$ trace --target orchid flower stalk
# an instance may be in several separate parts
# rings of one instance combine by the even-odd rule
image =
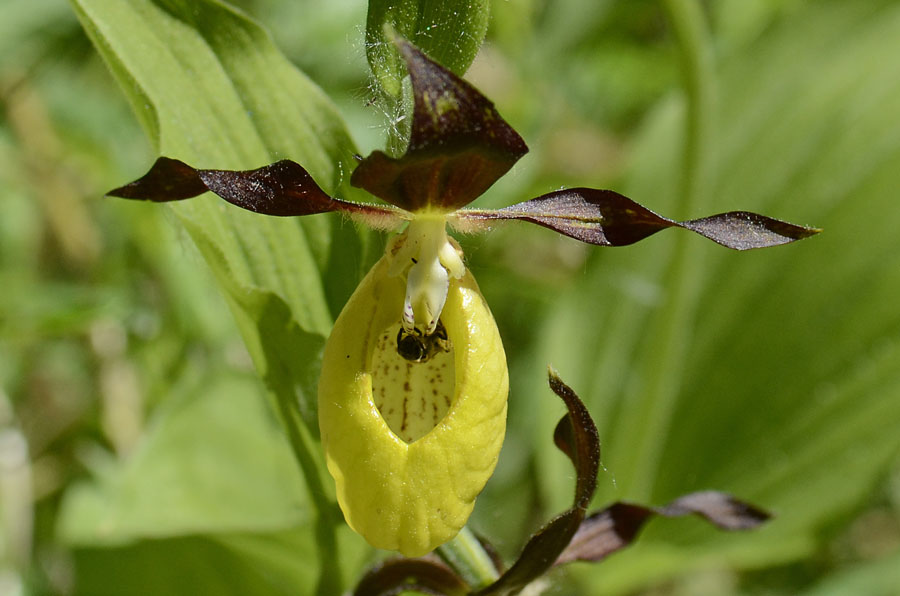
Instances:
[[[328,468],[336,483],[338,500],[348,524],[375,546],[419,557],[450,539],[462,528],[496,464],[505,430],[508,383],[506,360],[496,323],[447,227],[468,233],[482,231],[502,220],[530,221],[585,243],[603,246],[628,245],[669,227],[687,229],[727,247],[740,250],[780,245],[813,235],[819,231],[740,210],[682,222],[667,219],[614,191],[583,188],[560,190],[498,210],[467,208],[528,151],[526,144],[479,91],[399,37],[395,43],[409,71],[413,100],[410,138],[405,154],[396,158],[378,150],[358,162],[350,183],[369,192],[385,203],[356,203],[327,195],[300,164],[287,160],[249,171],[204,170],[161,156],[144,177],[107,193],[113,196],[162,202],[187,199],[211,191],[231,204],[265,215],[294,217],[337,210],[376,229],[401,230],[387,245],[385,254],[360,284],[338,318],[326,346],[319,386],[319,422]]]

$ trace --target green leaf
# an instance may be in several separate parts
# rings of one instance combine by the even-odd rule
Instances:
[[[159,407],[137,449],[123,462],[109,462],[96,468],[99,474],[95,481],[74,486],[64,500],[58,528],[59,537],[68,545],[93,546],[124,544],[144,539],[210,533],[271,531],[310,523],[311,512],[306,493],[289,449],[264,401],[259,398],[261,386],[256,379],[231,373],[216,374],[211,378],[181,378],[171,385],[172,396]]]
[[[252,169],[286,158],[301,163],[326,194],[353,197],[354,191],[345,183],[355,150],[340,116],[324,94],[277,51],[266,32],[239,12],[215,0],[131,0],[113,3],[96,0],[71,0],[79,19],[121,86],[151,140],[154,151],[209,169]],[[333,566],[337,565],[332,525],[338,522],[320,476],[324,468],[320,452],[311,446],[310,436],[317,434],[314,381],[318,364],[317,353],[334,317],[362,275],[367,260],[368,234],[323,215],[300,219],[270,218],[227,206],[211,195],[172,207],[196,243],[226,294],[253,360],[274,395],[300,466],[305,474],[319,516],[316,535],[323,555],[322,582],[336,582]],[[336,584],[331,583],[322,590],[336,591]]]
[[[407,75],[406,66],[397,49],[386,34],[385,27],[389,27],[421,49],[431,58],[461,77],[468,69],[479,49],[488,29],[490,0],[370,0],[366,28],[366,47],[369,64],[381,89],[390,96],[399,98],[401,91],[401,81]]]
[[[140,0],[113,4],[78,0],[73,3],[88,33],[115,74],[159,152],[220,168],[246,168],[267,164],[284,155],[300,161],[328,192],[336,191],[353,146],[336,112],[321,92],[278,53],[263,30],[228,7],[213,1],[156,3]],[[327,220],[320,218],[307,222],[266,218],[229,208],[224,209],[211,197],[174,207],[222,283],[226,283],[234,305],[248,292],[262,287],[287,303],[291,317],[304,331],[325,335],[333,321],[321,276],[327,271],[332,230]],[[245,324],[242,329],[251,348],[265,342],[270,330]],[[267,368],[261,349],[250,350],[259,368]],[[330,275],[359,275],[341,269]]]
[[[707,489],[724,490],[774,512],[776,520],[752,535],[724,536],[676,522],[655,522],[635,547],[592,570],[582,567],[586,582],[600,582],[612,594],[704,565],[760,566],[805,556],[818,546],[820,530],[860,504],[900,448],[900,353],[900,320],[895,301],[900,292],[900,241],[895,189],[900,185],[900,132],[895,125],[900,87],[900,63],[882,58],[900,53],[900,8],[885,2],[814,3],[721,66],[717,156],[718,178],[711,192],[715,210],[748,209],[820,226],[823,234],[804,243],[757,253],[735,254],[697,248],[698,259],[687,266],[699,280],[697,318],[674,346],[686,354],[684,367],[673,380],[674,402],[659,436],[648,437],[646,421],[665,405],[644,389],[658,362],[653,315],[670,295],[663,257],[672,247],[659,237],[629,249],[593,252],[587,275],[575,290],[559,296],[543,329],[532,367],[552,361],[589,404],[600,431],[607,474],[601,474],[598,501],[625,498],[660,503],[682,493]],[[654,114],[638,143],[626,194],[662,212],[674,203],[671,189],[677,184],[683,105],[669,100]],[[539,453],[543,491],[550,504],[568,500],[558,455]],[[536,444],[550,429],[551,409],[534,412]]]
[[[191,596],[213,594],[224,596],[319,595],[312,567],[303,563],[319,556],[320,548],[309,526],[299,526],[290,530],[266,533],[232,533],[147,540],[114,548],[82,547],[75,550],[73,556],[76,575],[76,594],[99,596],[127,594],[153,596],[161,594],[176,596]],[[346,567],[359,567],[359,552],[354,552],[341,560],[342,574],[347,581]]]
[[[806,596],[839,596],[847,594],[864,594],[872,596],[890,596],[896,593],[897,587],[900,583],[900,552],[896,552],[875,560],[863,562],[830,575],[817,583],[814,587],[802,593]]]
[[[201,594],[266,596],[271,595],[314,594],[315,577],[307,566],[294,564],[275,567],[269,557],[249,557],[246,552],[235,551],[228,544],[229,535],[220,537],[192,536],[142,542],[117,548],[81,548],[74,551],[74,562],[77,575],[76,594],[103,596],[118,594],[192,596]],[[297,531],[280,545],[285,551],[290,550],[298,560],[315,555],[316,547],[310,532]],[[271,543],[271,537],[242,535],[243,540],[262,538]]]
[[[327,193],[350,193],[341,185],[354,149],[340,118],[323,94],[277,52],[263,29],[230,8],[213,1],[175,2],[135,0],[112,5],[92,0],[72,0],[83,24],[125,91],[135,111],[153,141],[155,150],[203,167],[247,169],[288,157],[302,164]],[[220,207],[212,197],[175,207],[178,217],[203,229],[211,249],[222,253],[229,275],[241,287],[267,289],[287,301],[296,320],[306,331],[327,333],[333,317],[321,277],[326,277],[333,230],[326,218],[311,218],[307,221],[275,220]],[[358,272],[336,271],[328,274],[358,276]],[[357,235],[349,227],[341,235]]]
[[[354,581],[370,549],[346,527],[337,532],[340,559],[322,560],[334,556],[323,544],[314,514],[291,453],[273,417],[260,398],[261,383],[248,376],[218,371],[209,376],[182,378],[172,384],[173,395],[156,412],[138,448],[127,458],[117,462],[101,461],[94,466],[97,478],[74,486],[63,499],[57,533],[59,540],[73,550],[78,594],[315,594],[339,592],[334,586]],[[334,574],[323,584],[318,569],[323,568]]]

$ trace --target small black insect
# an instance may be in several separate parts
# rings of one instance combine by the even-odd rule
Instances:
[[[412,332],[408,332],[401,327],[397,336],[397,351],[406,360],[417,363],[426,362],[439,352],[450,352],[450,342],[442,322],[439,320],[435,329],[430,335],[424,335],[417,328]]]

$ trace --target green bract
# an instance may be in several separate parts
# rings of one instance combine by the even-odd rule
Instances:
[[[535,223],[586,243],[605,246],[628,245],[668,227],[688,229],[727,247],[741,250],[782,244],[815,234],[817,230],[742,211],[679,222],[662,217],[614,191],[585,188],[562,189],[496,211],[466,208],[528,151],[523,139],[502,119],[491,102],[469,84],[431,60],[404,39],[394,40],[410,74],[414,105],[407,153],[395,158],[377,150],[360,162],[350,180],[388,204],[361,204],[327,196],[302,166],[288,159],[250,171],[199,170],[175,159],[160,157],[145,177],[108,193],[115,196],[158,201],[182,200],[211,191],[236,206],[266,215],[293,217],[338,210],[368,225],[391,231],[408,224],[388,245],[386,253],[360,285],[340,315],[326,347],[319,390],[319,418],[328,466],[337,484],[339,503],[349,524],[375,546],[420,556],[450,538],[462,527],[496,463],[504,433],[508,379],[504,353],[493,318],[471,275],[466,271],[459,248],[447,235],[447,225],[468,232],[485,230],[496,221],[513,219]]]

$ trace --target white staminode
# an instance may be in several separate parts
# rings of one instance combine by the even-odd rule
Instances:
[[[458,249],[446,234],[446,215],[441,213],[418,213],[410,222],[406,230],[392,242],[388,249],[393,258],[389,272],[391,276],[399,275],[408,269],[406,294],[402,317],[403,329],[411,334],[416,328],[427,336],[434,332],[447,297],[450,277],[458,279],[464,275],[465,268]]]

